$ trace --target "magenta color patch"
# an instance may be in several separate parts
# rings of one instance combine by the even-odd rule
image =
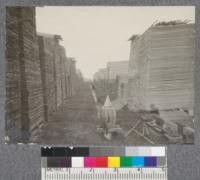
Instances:
[[[92,168],[96,166],[96,158],[94,157],[84,157],[84,167],[88,168]]]

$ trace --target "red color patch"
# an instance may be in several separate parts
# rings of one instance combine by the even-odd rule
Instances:
[[[96,167],[108,167],[108,158],[106,157],[96,157]]]

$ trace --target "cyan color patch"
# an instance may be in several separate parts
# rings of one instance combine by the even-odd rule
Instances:
[[[144,167],[144,157],[141,157],[137,156],[139,157],[132,157],[132,166],[135,167]]]

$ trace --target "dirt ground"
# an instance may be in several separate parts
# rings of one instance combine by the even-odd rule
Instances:
[[[90,89],[89,84],[85,84],[79,92],[79,94],[66,100],[65,104],[61,106],[57,112],[53,114],[49,121],[44,123],[37,135],[34,141],[35,143],[44,144],[49,144],[86,145],[146,145],[151,144],[142,137],[138,135],[134,132],[131,132],[129,136],[125,138],[120,134],[115,137],[111,140],[105,139],[102,134],[97,133],[96,126],[101,123],[97,118],[97,112],[95,103]],[[117,123],[121,126],[123,133],[127,132],[140,118],[140,114],[125,110],[121,110],[117,112]],[[164,137],[153,130],[150,130],[150,139],[156,143],[154,144],[167,144],[167,141]]]

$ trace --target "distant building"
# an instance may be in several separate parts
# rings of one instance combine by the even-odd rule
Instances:
[[[105,98],[108,94],[112,101],[118,99],[116,98],[121,98],[127,96],[126,92],[127,88],[126,89],[123,83],[124,83],[124,76],[127,76],[129,69],[129,62],[127,61],[112,61],[114,62],[109,62],[107,63],[107,67],[105,68],[100,69],[99,71],[94,74],[94,81],[96,88],[97,97],[103,102],[105,101]],[[120,86],[119,83],[119,79],[120,81]],[[123,81],[122,79],[123,76]]]
[[[100,69],[99,70],[99,71],[95,73],[93,79],[96,80],[104,80],[108,78],[107,68],[106,70],[106,68],[102,68]]]
[[[108,79],[110,80],[114,80],[118,77],[117,76],[128,74],[127,73],[129,69],[129,61],[115,61],[111,62],[108,62],[107,65]]]

